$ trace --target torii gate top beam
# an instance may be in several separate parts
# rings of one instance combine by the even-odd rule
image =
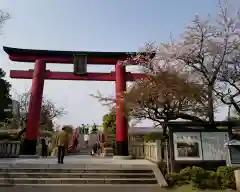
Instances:
[[[80,54],[87,55],[87,63],[90,64],[94,64],[115,65],[119,60],[122,61],[126,59],[131,55],[129,54],[136,54],[136,52],[127,53],[125,52],[101,52],[79,51],[61,51],[45,50],[23,49],[8,47],[3,47],[4,51],[9,55],[10,60],[14,61],[25,62],[34,62],[39,59],[49,63],[73,63],[73,56],[76,54]]]

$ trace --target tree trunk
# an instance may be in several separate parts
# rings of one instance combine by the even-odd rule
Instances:
[[[165,154],[165,142],[167,142],[167,122],[169,121],[164,121],[163,125],[162,123],[163,133],[163,139],[161,141],[161,156],[162,160],[164,160]]]
[[[208,113],[209,123],[212,124],[214,123],[214,107],[213,92],[213,86],[214,86],[213,84],[209,84],[208,87]]]

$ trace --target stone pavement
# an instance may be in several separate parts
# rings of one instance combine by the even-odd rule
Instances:
[[[55,167],[69,168],[73,167],[78,168],[94,167],[94,165],[102,165],[102,169],[106,166],[107,169],[109,165],[113,165],[113,167],[131,166],[133,166],[131,167],[144,165],[145,166],[155,166],[155,164],[149,161],[144,159],[128,160],[114,159],[110,157],[109,158],[103,157],[92,157],[89,155],[75,155],[71,156],[66,156],[64,160],[64,164],[62,165],[58,165],[57,163],[57,159],[56,157],[40,158],[33,159],[17,158],[10,158],[0,159],[0,168],[8,167],[12,167],[12,166],[16,167],[17,165],[25,167],[30,167],[38,165],[38,166],[43,167],[49,166],[54,168]]]

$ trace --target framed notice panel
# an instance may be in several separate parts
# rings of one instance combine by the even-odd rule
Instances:
[[[174,150],[175,160],[184,160],[182,161],[189,160],[198,160],[196,161],[202,160],[202,154],[201,139],[200,132],[174,132],[173,134],[173,138]]]
[[[201,134],[202,140],[203,158],[203,160],[225,160],[227,159],[228,151],[227,147],[224,146],[224,145],[228,140],[228,133],[226,132],[202,132]]]

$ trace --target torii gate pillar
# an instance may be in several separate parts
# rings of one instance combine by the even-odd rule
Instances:
[[[31,93],[30,98],[28,113],[28,119],[27,124],[26,133],[23,145],[22,151],[24,155],[35,155],[36,153],[36,146],[39,133],[39,127],[40,115],[41,107],[43,92],[44,84],[44,80],[46,68],[46,62],[45,62],[41,60],[36,60],[35,65],[32,81]]]
[[[115,85],[116,87],[116,154],[114,155],[119,156],[128,156],[128,124],[125,113],[125,106],[123,97],[126,90],[126,67],[123,65],[119,63],[117,63],[115,67],[116,77],[116,81]]]

